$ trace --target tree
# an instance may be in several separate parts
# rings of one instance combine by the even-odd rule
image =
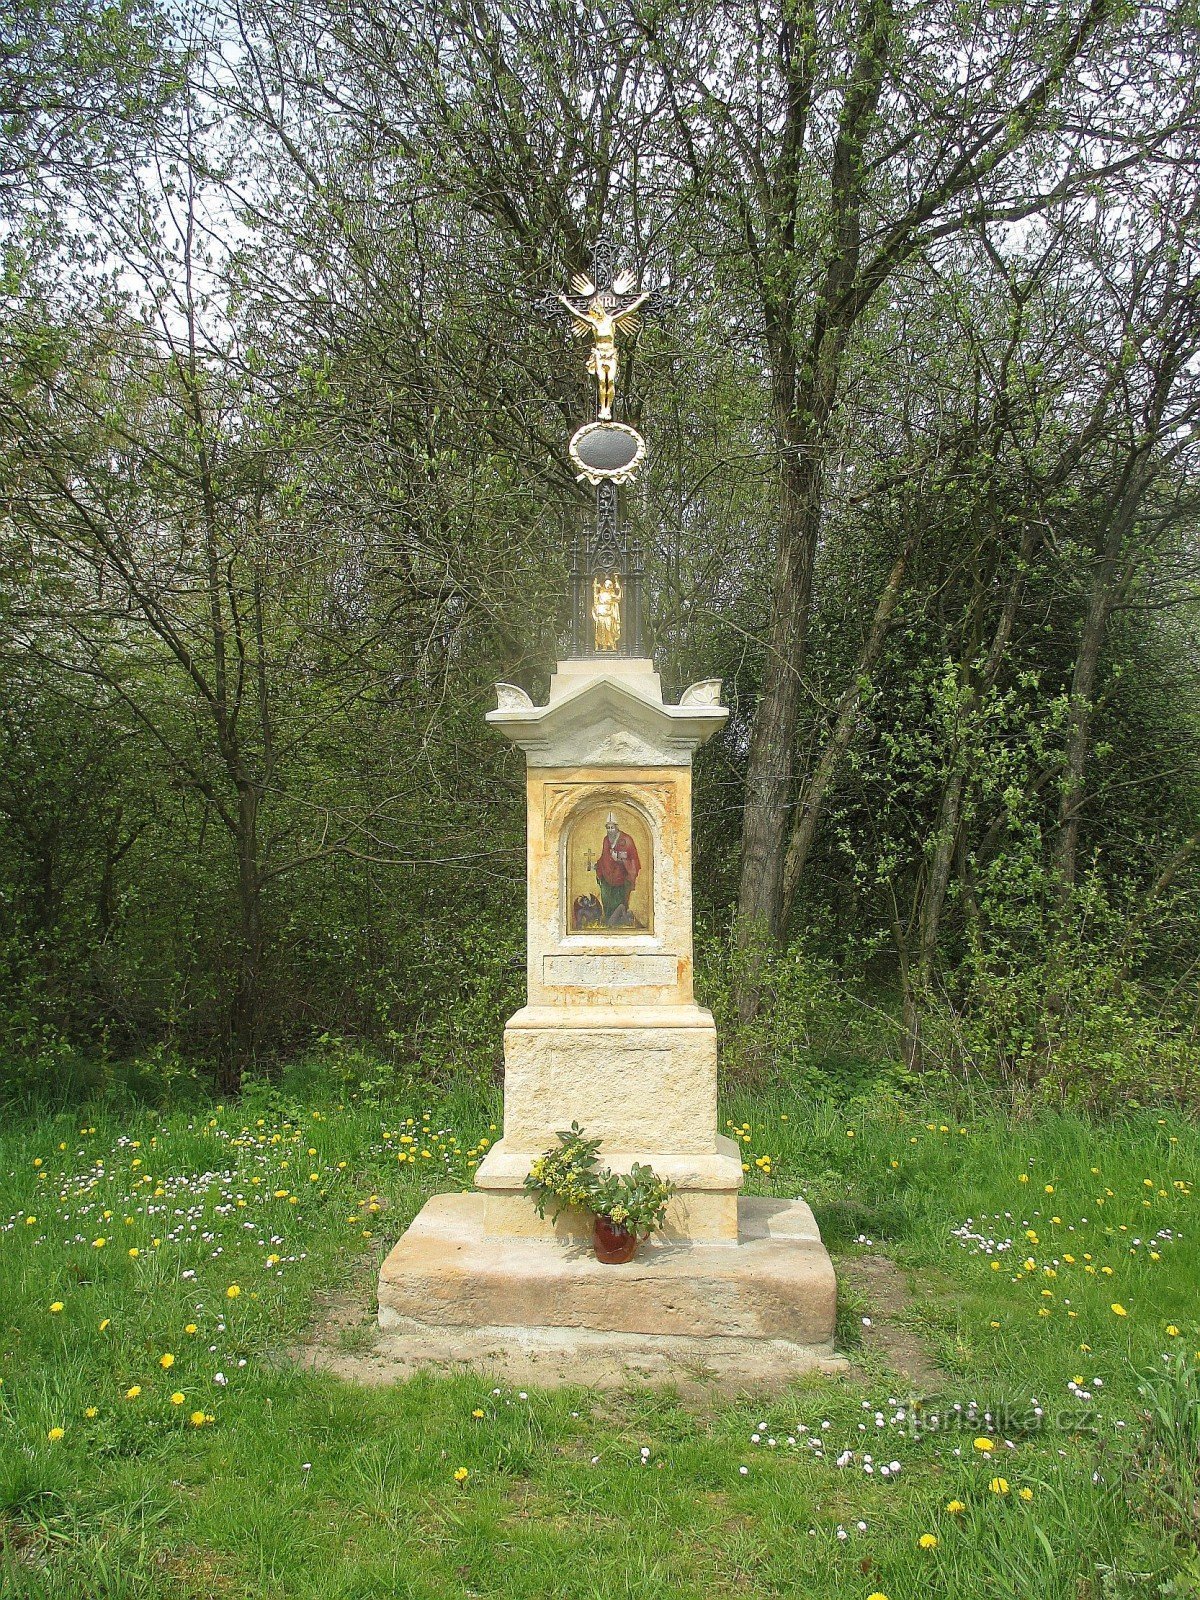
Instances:
[[[771,385],[779,493],[772,614],[747,766],[739,915],[743,942],[782,935],[789,815],[796,793],[797,724],[832,449],[846,365],[884,290],[908,264],[933,256],[961,231],[1020,222],[1135,167],[1170,159],[1195,120],[1195,78],[1172,71],[1178,7],[1125,8],[1104,0],[1041,9],[925,4],[902,9],[889,0],[865,0],[835,20],[811,2],[764,12],[757,6],[701,5],[685,14],[648,8],[637,15],[663,84],[678,161],[696,204],[710,218],[714,245],[741,256],[745,296],[757,314]]]
[[[59,233],[70,207],[113,190],[137,160],[145,157],[162,126],[161,113],[182,83],[181,64],[173,50],[167,13],[153,0],[68,0],[52,5],[43,0],[18,0],[6,9],[0,27],[0,217],[7,226],[9,245],[32,243],[28,227],[35,218]],[[76,225],[87,216],[77,212]]]

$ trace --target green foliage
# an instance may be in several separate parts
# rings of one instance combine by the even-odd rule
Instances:
[[[559,1144],[535,1159],[522,1187],[533,1200],[539,1217],[544,1217],[549,1204],[553,1221],[568,1208],[577,1208],[598,1216],[608,1217],[616,1226],[645,1235],[664,1226],[666,1208],[675,1186],[657,1175],[650,1165],[634,1162],[627,1173],[615,1173],[598,1166],[600,1139],[590,1139],[574,1121],[569,1130],[557,1132]]]
[[[162,112],[183,78],[166,12],[151,0],[12,0],[0,23],[0,114],[3,143],[0,161],[0,213],[11,223],[33,208],[54,224],[55,234],[65,225],[61,210],[65,198],[73,193],[97,200],[113,194],[132,151],[145,150],[163,129]]]
[[[764,942],[739,950],[731,938],[704,928],[698,940],[697,992],[715,1017],[723,1072],[729,1082],[826,1094],[852,1099],[905,1083],[907,1075],[893,1057],[895,1028],[892,1018],[859,977],[839,970],[833,958],[820,952],[828,934],[817,926],[781,951]],[[750,1021],[739,1017],[738,996],[749,981],[761,996],[758,1012]]]
[[[1144,984],[1133,981],[1115,958],[1091,940],[1080,946],[1065,939],[1045,956],[1010,965],[994,954],[971,959],[964,965],[962,996],[953,1007],[935,1001],[930,1008],[927,1037],[928,1049],[968,1079],[995,1079],[1018,1105],[1033,1102],[1077,1104],[1095,1110],[1167,1103],[1196,1104],[1198,1091],[1196,995],[1187,990],[1161,999]]]
[[[1191,1097],[1200,883],[1200,641],[1196,638],[1194,173],[1159,142],[1195,114],[1188,0],[1147,15],[1117,6],[1095,32],[980,0],[919,13],[636,7],[603,31],[551,1],[495,15],[247,3],[233,61],[207,8],[183,14],[145,0],[20,2],[0,27],[0,210],[6,222],[0,336],[0,1058],[10,1097],[141,1091],[121,1063],[162,1061],[171,1096],[193,1071],[229,1089],[307,1072],[384,1103],[404,1084],[484,1089],[500,1077],[502,1023],[523,1001],[522,762],[483,723],[498,677],[540,693],[560,647],[570,541],[589,507],[562,448],[585,406],[584,368],[530,301],[585,265],[602,226],[649,279],[671,278],[673,309],[624,345],[621,414],[647,432],[652,456],[622,512],[644,545],[650,642],[669,694],[720,673],[732,717],[696,761],[694,878],[700,991],[715,1011],[729,1081],[820,1086],[850,1100],[933,1071],[1099,1106],[1158,1092]],[[803,818],[817,818],[776,941],[754,949],[726,934],[755,851],[738,850],[746,803],[778,815],[770,847],[789,854]],[[1131,156],[1093,195],[1084,174],[1113,132],[1091,130],[1096,82],[1129,68],[1118,111]],[[1032,210],[1018,231],[986,221],[989,199]],[[783,673],[795,709],[773,720],[770,689]],[[1040,164],[1070,175],[1045,210]],[[1047,99],[1026,91],[1054,63]],[[900,570],[886,626],[876,609]]]
[[[1143,1436],[1141,1454],[1151,1493],[1160,1499],[1177,1535],[1195,1537],[1196,1513],[1200,1500],[1200,1365],[1187,1349],[1174,1352],[1165,1364],[1165,1369],[1151,1372],[1137,1390],[1143,1405]]]
[[[627,1173],[614,1173],[602,1169],[597,1175],[585,1207],[596,1215],[608,1217],[616,1226],[645,1236],[665,1226],[666,1209],[675,1187],[671,1182],[658,1176],[650,1165],[634,1162]]]
[[[533,1200],[538,1216],[544,1218],[549,1204],[553,1221],[569,1207],[587,1208],[597,1182],[595,1168],[601,1141],[597,1138],[589,1139],[575,1121],[570,1129],[557,1132],[559,1144],[535,1159],[523,1183],[524,1190]]]

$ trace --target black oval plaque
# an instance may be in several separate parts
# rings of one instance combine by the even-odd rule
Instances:
[[[625,424],[606,421],[595,421],[580,428],[570,442],[569,453],[580,474],[595,485],[607,479],[619,484],[631,481],[643,458],[645,446],[641,436],[632,428]]]
[[[617,426],[610,427],[600,424],[589,431],[575,442],[575,453],[582,464],[594,471],[613,472],[629,467],[634,461],[639,452],[640,440],[631,432]]]

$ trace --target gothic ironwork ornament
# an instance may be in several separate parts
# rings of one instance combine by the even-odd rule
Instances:
[[[597,416],[574,432],[568,452],[578,479],[596,487],[595,529],[578,537],[572,565],[572,655],[643,655],[641,591],[643,564],[638,544],[620,524],[617,486],[632,482],[646,454],[645,441],[633,426],[612,419],[620,367],[619,338],[634,335],[644,316],[663,313],[670,303],[663,291],[641,289],[633,272],[617,268],[616,249],[609,238],[597,239],[589,273],[575,273],[568,292],[542,296],[537,303],[544,312],[570,314],[572,333],[590,342],[585,369],[596,382]]]

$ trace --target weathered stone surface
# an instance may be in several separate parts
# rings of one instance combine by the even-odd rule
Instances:
[[[656,1155],[655,1170],[682,1188],[703,1191],[721,1191],[740,1187],[742,1172],[739,1148],[735,1141],[723,1136],[715,1136],[710,1150],[690,1153],[671,1152]],[[530,1152],[512,1149],[507,1139],[501,1139],[491,1147],[476,1173],[476,1186],[489,1190],[520,1192],[531,1160]],[[634,1161],[643,1159],[644,1151],[618,1147],[602,1150],[603,1161],[615,1171],[628,1171]]]
[[[740,1240],[734,1249],[720,1245],[647,1243],[632,1262],[613,1267],[599,1263],[584,1245],[560,1240],[507,1238],[500,1247],[484,1234],[486,1199],[481,1195],[445,1194],[432,1197],[387,1258],[379,1282],[380,1326],[401,1332],[463,1328],[578,1328],[594,1332],[706,1339],[783,1340],[819,1355],[831,1355],[837,1294],[833,1269],[804,1202],[742,1199]]]
[[[600,1333],[578,1328],[528,1328],[522,1327],[452,1328],[400,1323],[382,1331],[365,1357],[331,1349],[307,1353],[308,1364],[357,1381],[381,1384],[400,1381],[430,1369],[448,1375],[470,1372],[486,1374],[489,1382],[546,1387],[582,1385],[602,1389],[668,1384],[682,1396],[701,1399],[714,1392],[737,1395],[778,1389],[808,1372],[835,1374],[847,1371],[847,1359],[785,1340]]]
[[[663,1237],[669,1242],[687,1242],[722,1243],[730,1247],[737,1244],[739,1196],[735,1188],[720,1191],[683,1190],[672,1196],[667,1208]],[[529,1198],[525,1194],[486,1189],[485,1232],[489,1238],[500,1239],[508,1236],[590,1240],[594,1219],[590,1214],[569,1209],[554,1220],[539,1218]],[[656,1170],[661,1170],[662,1163],[656,1160]]]
[[[547,955],[543,957],[543,979],[546,987],[563,989],[584,988],[600,993],[623,988],[673,988],[679,979],[678,961],[676,957],[633,950],[609,953],[587,952]]]
[[[556,1132],[576,1121],[604,1142],[605,1160],[613,1150],[653,1153],[712,1153],[717,1147],[717,1038],[711,1014],[699,1007],[563,1007],[527,1007],[516,1013],[505,1028],[504,1138],[509,1148],[535,1156],[554,1143]]]

